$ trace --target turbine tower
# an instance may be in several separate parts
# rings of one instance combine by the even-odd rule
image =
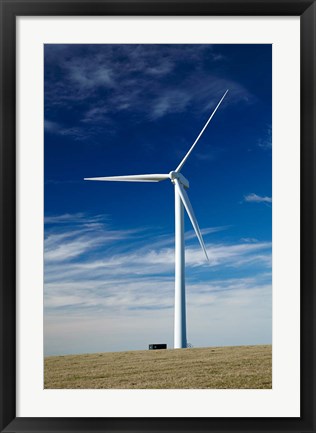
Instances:
[[[185,289],[185,254],[184,231],[184,207],[190,219],[197,237],[207,260],[209,260],[201,232],[199,227],[186,191],[189,187],[189,182],[180,172],[187,159],[225,97],[228,91],[227,89],[201,131],[185,156],[175,170],[167,174],[151,174],[87,178],[83,180],[102,181],[151,182],[158,182],[169,179],[174,184],[175,200],[175,293],[174,316],[174,348],[187,348],[186,325],[186,312]]]

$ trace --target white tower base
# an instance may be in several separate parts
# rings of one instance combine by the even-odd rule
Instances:
[[[187,348],[186,327],[186,312],[185,289],[185,259],[184,236],[184,208],[179,194],[175,191],[175,297],[174,320],[174,348]]]

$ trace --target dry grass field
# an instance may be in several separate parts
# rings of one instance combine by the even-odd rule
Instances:
[[[88,354],[80,355],[54,356],[45,358],[44,380],[46,389],[172,389],[270,389],[272,385],[272,345],[253,346],[197,348],[164,350],[154,350]]]

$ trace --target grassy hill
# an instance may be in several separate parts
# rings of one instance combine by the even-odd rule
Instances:
[[[44,376],[45,382],[45,389],[60,389],[64,388],[73,389],[146,389],[237,389],[270,389],[272,385],[272,345],[258,345],[254,346],[195,348],[171,350],[137,351],[58,356],[54,356],[45,358]]]

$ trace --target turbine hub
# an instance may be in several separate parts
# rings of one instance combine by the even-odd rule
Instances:
[[[169,176],[171,180],[178,179],[179,177],[179,173],[175,171],[171,171],[169,174]]]
[[[184,188],[188,189],[189,187],[189,181],[180,173],[175,171],[171,171],[169,174],[170,179],[173,183],[175,179],[178,179],[180,183],[184,186]]]

